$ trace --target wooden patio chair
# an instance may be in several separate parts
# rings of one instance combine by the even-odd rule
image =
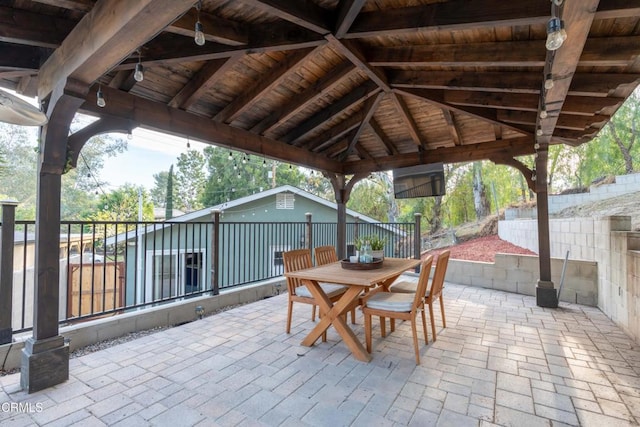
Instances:
[[[286,333],[290,333],[293,307],[294,302],[309,304],[313,306],[313,320],[315,320],[315,309],[318,304],[306,286],[302,284],[300,280],[293,278],[287,278],[288,300],[288,309],[286,329]],[[313,267],[311,256],[311,252],[308,248],[283,252],[284,272],[290,272]],[[347,286],[334,284],[320,284],[324,291],[332,302],[337,301],[347,289]],[[323,341],[326,341],[326,335],[323,335]]]
[[[438,298],[442,317],[443,328],[446,328],[446,321],[442,294],[446,272],[450,255],[448,250],[441,253],[438,257],[433,277],[430,288],[425,296],[425,304],[429,305],[430,320],[433,337],[433,341],[437,339],[433,306],[434,301]],[[399,293],[416,293],[416,284],[408,282],[399,282],[391,285],[390,292]],[[394,325],[392,320],[391,325],[391,329],[393,332]]]
[[[335,247],[331,245],[327,245],[325,246],[321,246],[314,248],[315,261],[318,266],[327,264],[337,262],[339,261]],[[351,323],[356,324],[355,306],[350,310],[351,314]],[[316,305],[312,310],[312,320],[315,320]]]
[[[365,321],[365,329],[366,349],[370,354],[372,350],[372,316],[380,316],[381,319],[388,318],[392,319],[392,326],[394,319],[406,320],[411,322],[416,364],[420,364],[419,350],[417,332],[417,318],[419,311],[421,315],[423,331],[426,344],[428,342],[424,309],[424,296],[426,293],[433,256],[429,256],[426,260],[421,263],[421,271],[418,282],[417,290],[414,294],[404,293],[396,293],[380,291],[378,292],[372,292],[364,298],[364,304],[362,308]]]

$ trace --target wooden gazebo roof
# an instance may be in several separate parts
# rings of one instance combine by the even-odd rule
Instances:
[[[0,3],[0,85],[47,100],[63,81],[64,90],[84,95],[83,111],[122,123],[124,127],[141,126],[338,174],[364,173],[426,163],[490,159],[499,161],[534,152],[534,143],[578,145],[592,139],[635,87],[640,76],[640,4],[634,0],[565,0],[559,7],[549,0],[203,0],[199,14],[207,42],[202,47],[193,43],[198,3],[191,0],[7,0]],[[554,52],[545,49],[546,27],[552,14],[562,18],[568,35],[564,45]],[[136,82],[132,75],[139,58],[144,66],[144,81]],[[96,107],[96,92],[101,86],[107,106]],[[553,88],[543,89],[546,78],[554,79]],[[539,117],[542,109],[548,110],[546,118]]]

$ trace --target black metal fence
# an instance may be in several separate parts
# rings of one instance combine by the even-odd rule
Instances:
[[[60,231],[59,266],[60,289],[59,316],[61,324],[114,314],[204,294],[216,294],[221,290],[257,282],[281,276],[283,272],[282,253],[288,250],[325,245],[336,245],[338,223],[313,223],[310,217],[304,222],[220,222],[219,218],[209,222],[62,222]],[[13,230],[2,226],[2,234],[12,233],[13,267],[2,271],[13,271],[9,278],[7,273],[0,275],[0,299],[10,288],[11,314],[9,330],[14,333],[31,330],[35,299],[34,292],[36,282],[35,225],[34,221],[15,221]],[[352,243],[356,237],[372,234],[382,235],[386,239],[385,256],[415,257],[415,223],[390,224],[347,223],[347,253],[353,250]]]

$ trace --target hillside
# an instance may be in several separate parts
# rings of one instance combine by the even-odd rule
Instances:
[[[634,192],[622,196],[614,197],[609,199],[587,204],[567,208],[552,216],[552,218],[589,217],[614,216],[631,216],[631,222],[632,230],[640,230],[640,192]]]

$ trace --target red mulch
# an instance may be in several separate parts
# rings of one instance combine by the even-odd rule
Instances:
[[[439,248],[423,253],[423,258],[430,254],[436,255],[446,249],[450,250],[451,254],[451,258],[474,261],[494,262],[496,253],[535,255],[535,253],[529,250],[500,239],[497,235],[492,235],[474,239],[452,246],[445,248]]]

